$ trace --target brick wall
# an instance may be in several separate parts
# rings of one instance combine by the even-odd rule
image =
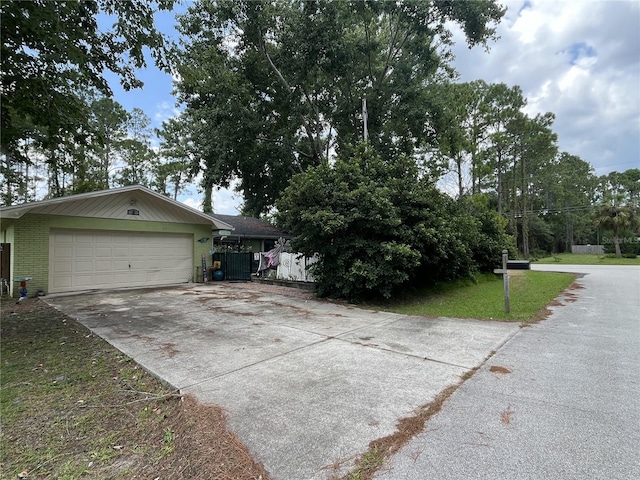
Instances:
[[[46,290],[48,283],[49,233],[48,218],[42,215],[27,215],[20,221],[16,221],[14,225],[14,242],[12,246],[13,268],[12,274],[13,278],[30,276],[34,279],[27,284],[30,297],[39,289]],[[14,297],[19,295],[19,287],[15,283],[14,288]]]

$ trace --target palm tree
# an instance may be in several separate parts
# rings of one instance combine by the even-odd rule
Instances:
[[[620,247],[619,234],[620,230],[630,229],[636,227],[640,224],[640,217],[637,216],[635,211],[630,207],[619,207],[611,205],[603,205],[598,208],[597,217],[595,223],[597,227],[613,231],[613,241],[615,246],[616,258],[622,257]]]

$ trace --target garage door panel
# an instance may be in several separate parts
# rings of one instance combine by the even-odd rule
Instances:
[[[54,264],[52,269],[54,273],[59,274],[67,273],[67,274],[71,273],[72,268],[70,263],[63,263],[59,262]]]
[[[78,257],[85,257],[92,258],[94,255],[94,250],[92,246],[78,246],[75,250],[75,256]],[[72,252],[69,256],[73,255],[73,253]]]
[[[116,259],[111,262],[112,270],[115,271],[125,271],[129,269],[129,261],[127,260]]]
[[[193,236],[186,234],[123,232],[112,232],[52,230],[50,235],[49,286],[51,293],[94,289],[159,285],[189,281],[193,272]]]
[[[76,282],[81,285],[93,284],[94,278],[93,274],[89,274],[75,273],[73,277],[72,278],[72,283],[76,283]]]
[[[55,245],[55,246],[53,250],[53,254],[57,257],[65,257],[70,258],[73,254],[73,247],[70,245],[64,244]]]
[[[73,233],[69,232],[64,232],[58,231],[57,240],[57,245],[66,244],[64,243],[69,244],[73,243]]]
[[[82,235],[74,234],[73,237],[73,243],[80,244],[92,244],[96,241],[91,237],[87,237]]]
[[[151,269],[155,267],[147,262],[153,258],[151,256],[147,257],[137,254],[132,258],[130,260],[131,268],[134,269],[140,269],[145,267],[145,266]]]
[[[129,285],[134,286],[140,286],[135,282],[138,280],[137,276],[132,275],[127,272],[113,272],[111,276],[110,285],[114,285],[127,286]]]
[[[112,254],[114,258],[121,258],[128,257],[128,254],[129,250],[127,246],[113,246],[112,249]]]
[[[90,260],[88,261],[79,261],[79,260],[75,262],[75,267],[74,271],[78,273],[82,273],[91,272],[95,271],[94,262]]]
[[[96,273],[101,273],[99,274],[110,272],[115,269],[115,266],[113,262],[105,259],[101,260],[96,260],[93,264],[92,262],[92,267]]]
[[[113,251],[111,247],[112,246],[104,246],[100,245],[102,246],[94,246],[93,251],[93,256],[96,257],[101,257],[112,258],[113,256]]]
[[[61,276],[57,276],[52,284],[50,282],[50,289],[52,292],[59,291],[66,291],[71,289],[72,285],[71,280],[71,276],[67,276],[63,277]]]
[[[132,245],[129,250],[130,250],[132,256],[144,257],[148,254],[152,254],[155,250],[151,247],[152,248],[143,247],[135,245]]]
[[[134,273],[127,275],[124,277],[128,283],[130,283],[136,286],[140,286],[149,285],[147,281],[147,276],[146,272],[137,272],[139,273]]]

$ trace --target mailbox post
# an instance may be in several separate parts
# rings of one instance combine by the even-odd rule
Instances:
[[[503,249],[502,254],[502,269],[495,269],[494,273],[503,275],[504,291],[504,299],[505,313],[509,315],[510,309],[510,303],[509,282],[509,278],[507,266],[508,260],[508,251]]]

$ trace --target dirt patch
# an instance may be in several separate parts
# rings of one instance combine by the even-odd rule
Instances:
[[[180,353],[180,350],[177,349],[175,343],[161,343],[159,348],[169,356],[169,358],[173,358],[176,354]]]
[[[550,308],[544,307],[537,312],[531,319],[525,322],[521,323],[521,327],[528,327],[532,325],[540,322],[547,319],[554,312]]]
[[[565,306],[567,303],[562,303],[561,299],[568,303],[573,303],[580,297],[569,291],[572,290],[581,290],[586,288],[575,281],[571,285],[561,292],[558,297],[551,302],[545,307],[541,309],[529,320],[520,325],[524,327],[535,324],[547,319],[554,311],[549,307],[558,307]]]
[[[575,294],[570,292],[566,292],[564,295],[564,300],[567,302],[572,303],[577,301],[579,297]]]

